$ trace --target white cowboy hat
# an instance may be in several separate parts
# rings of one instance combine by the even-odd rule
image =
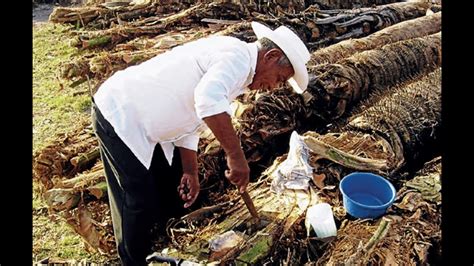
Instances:
[[[251,23],[252,28],[258,39],[264,38],[264,37],[269,39],[280,47],[291,63],[295,72],[293,77],[287,80],[296,93],[301,93],[307,88],[308,82],[308,74],[306,64],[310,58],[310,53],[300,38],[290,29],[284,26],[279,26],[276,30],[272,30],[260,23],[256,22]]]

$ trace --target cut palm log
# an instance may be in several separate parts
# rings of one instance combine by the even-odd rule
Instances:
[[[417,161],[421,155],[432,156],[436,149],[441,121],[441,68],[423,77],[417,81],[386,91],[377,97],[372,97],[372,106],[368,103],[364,110],[350,118],[347,125],[336,132],[321,134],[313,132],[306,132],[303,137],[310,150],[320,159],[325,158],[346,168],[360,170],[376,172],[382,174],[391,175],[407,162]],[[326,168],[321,164],[320,169]]]
[[[107,194],[107,186],[102,163],[98,162],[92,169],[85,171],[70,179],[60,180],[55,184],[54,188],[50,189],[43,193],[43,197],[50,208],[50,212],[52,213],[61,211],[75,209],[78,205],[80,200],[91,195],[95,197],[92,200],[105,198]]]
[[[78,121],[78,126],[72,131],[66,134],[61,134],[50,144],[35,154],[33,160],[33,177],[40,180],[46,190],[53,188],[55,179],[61,179],[71,177],[77,173],[92,166],[98,158],[97,148],[98,144],[90,124],[89,120]]]
[[[189,29],[192,25],[184,20],[184,18],[194,15],[199,11],[203,11],[201,8],[201,4],[197,4],[190,8],[176,14],[160,19],[155,25],[137,26],[139,27],[131,26],[122,26],[109,29],[102,31],[94,32],[88,35],[80,36],[81,42],[78,44],[85,48],[92,48],[104,46],[111,44],[115,44],[144,35],[157,35],[165,33],[169,31],[171,27],[175,26],[175,24],[180,23],[183,27],[186,23]]]
[[[101,182],[105,181],[105,175],[103,165],[101,161],[98,161],[91,169],[83,171],[79,173],[72,178],[58,180],[55,184],[55,188],[72,188],[78,190],[82,190],[85,188],[93,186]]]
[[[222,1],[210,0],[191,1],[189,0],[168,0],[152,1],[114,1],[80,7],[56,7],[50,16],[49,20],[56,23],[69,23],[83,27],[104,29],[118,24],[130,22],[144,18],[149,23],[161,17],[176,13],[188,8],[195,3],[201,3],[210,4],[215,3],[235,6],[239,8],[240,12],[245,13],[255,12],[277,16],[283,13],[292,13],[299,12],[312,5],[321,9],[349,9],[382,5],[397,2],[394,0],[365,0],[356,2],[344,0],[335,1],[321,0],[310,1],[294,0],[263,0],[258,2],[245,0]]]
[[[144,25],[138,23],[116,27],[105,30],[83,34],[77,44],[83,48],[108,47],[145,35],[154,36],[168,32],[174,28],[187,29],[205,24],[202,19],[216,19],[224,17],[229,20],[253,19],[273,27],[284,25],[292,27],[304,42],[305,41],[310,49],[315,49],[350,38],[358,38],[405,20],[416,18],[424,15],[429,7],[428,3],[418,2],[409,2],[405,3],[397,3],[371,8],[356,10],[342,10],[325,18],[316,17],[313,11],[311,16],[304,12],[295,15],[285,14],[277,17],[260,14],[253,16],[249,13],[241,13],[241,6],[225,3],[198,4],[171,16],[158,19],[152,23]]]
[[[345,59],[336,64],[320,65],[309,69],[317,76],[310,81],[309,85],[303,96],[307,105],[310,106],[315,115],[329,121],[339,118],[354,104],[367,97],[370,92],[409,79],[415,75],[425,73],[433,70],[441,64],[441,33],[402,41],[386,45],[380,48],[362,52]]]
[[[144,5],[130,3],[128,2],[110,2],[92,6],[74,7],[56,7],[50,15],[49,20],[56,23],[69,23],[83,27],[87,26],[91,28],[107,28],[113,25],[131,21],[145,17],[154,16],[164,16],[172,14],[189,7],[192,1],[176,0],[169,0],[165,1],[150,1]]]
[[[54,188],[46,191],[42,194],[50,210],[55,211],[69,210],[77,207],[81,198],[80,193],[76,193],[73,189],[68,189]]]
[[[382,5],[397,2],[396,0],[361,0],[357,1],[349,0],[311,0],[310,3],[318,6],[322,9],[349,9],[365,7],[376,5]]]
[[[85,165],[90,164],[91,161],[94,161],[99,158],[100,154],[100,151],[98,147],[96,147],[96,148],[86,153],[81,154],[75,157],[70,160],[71,164],[75,167],[82,168],[82,169],[85,168]]]
[[[81,191],[77,189],[67,188],[53,188],[43,193],[43,197],[44,197],[51,211],[51,213],[65,210],[69,210],[73,209],[77,207],[81,199],[84,195]],[[85,191],[91,195],[95,196],[96,200],[105,197],[107,194],[107,185],[104,181],[92,186],[85,189]]]
[[[267,18],[263,16],[256,16],[255,20],[264,22],[269,25],[275,26],[284,25],[292,27],[306,44],[310,50],[315,50],[347,39],[363,37],[387,27],[403,21],[408,20],[425,15],[426,11],[429,7],[429,3],[419,2],[402,2],[366,8],[354,9],[348,10],[344,9],[334,10],[321,10],[311,7],[304,11],[294,15],[288,14],[274,18]]]
[[[401,22],[376,32],[366,37],[358,39],[349,39],[316,51],[312,55],[310,64],[315,65],[325,63],[335,63],[340,60],[356,53],[377,48],[387,44],[399,41],[428,35],[436,33],[441,30],[441,12],[430,15],[421,17],[406,21]]]
[[[263,0],[258,2],[243,0],[224,1],[206,0],[195,1],[183,0],[166,0],[164,1],[145,1],[143,4],[136,1],[130,3],[126,2],[110,2],[102,4],[75,8],[61,7],[55,8],[50,16],[50,21],[58,23],[69,23],[83,27],[87,26],[90,28],[107,28],[117,24],[135,21],[142,19],[142,23],[152,23],[161,18],[184,10],[190,8],[191,4],[219,5],[225,7],[232,7],[236,12],[249,14],[252,12],[258,12],[264,14],[278,15],[284,12],[294,13],[304,10],[307,6],[303,0]]]

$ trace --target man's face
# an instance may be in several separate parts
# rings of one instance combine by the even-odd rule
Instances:
[[[272,89],[280,87],[281,85],[294,75],[293,67],[289,66],[282,66],[278,64],[278,60],[284,55],[280,50],[276,49],[272,49],[259,56],[257,63],[256,72],[253,78],[252,82],[248,87],[252,90],[259,90],[268,91]]]

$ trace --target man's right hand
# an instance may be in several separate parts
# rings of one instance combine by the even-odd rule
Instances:
[[[249,182],[250,169],[246,160],[244,156],[241,156],[236,156],[236,158],[230,157],[227,158],[227,164],[230,170],[226,170],[225,173],[226,178],[228,178],[230,182],[238,187],[240,193],[246,192],[246,188]]]
[[[224,112],[207,117],[203,119],[222,146],[227,156],[227,163],[229,170],[225,170],[225,175],[232,184],[236,185],[241,193],[245,192],[249,179],[250,170],[239,140],[233,127],[230,116]]]

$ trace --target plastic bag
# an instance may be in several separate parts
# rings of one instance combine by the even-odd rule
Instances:
[[[309,184],[308,183],[312,176],[313,168],[308,164],[309,150],[299,134],[295,131],[293,131],[290,140],[290,146],[288,155],[285,161],[283,161],[271,175],[273,179],[271,186],[271,190],[279,194],[286,189],[300,189],[304,190],[308,189]]]

